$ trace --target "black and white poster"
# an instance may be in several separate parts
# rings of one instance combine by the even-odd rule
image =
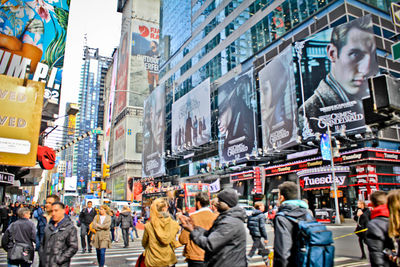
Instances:
[[[289,47],[276,57],[265,67],[259,72],[260,94],[263,145],[264,151],[270,151],[274,149],[281,149],[289,147],[296,144],[297,134],[297,119],[296,121],[297,109],[293,60],[292,47]]]
[[[253,84],[253,70],[251,69],[236,76],[218,88],[218,103],[219,115],[218,119],[219,139],[219,149],[220,163],[225,164],[232,162],[237,163],[257,153],[256,122],[256,93]]]
[[[143,136],[142,172],[144,177],[157,177],[165,174],[165,164],[163,156],[164,152],[165,113],[165,92],[163,87],[160,86],[155,89],[145,101],[144,106]]]

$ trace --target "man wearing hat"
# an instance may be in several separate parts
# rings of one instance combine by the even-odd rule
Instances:
[[[213,226],[208,231],[202,228],[194,225],[190,218],[183,215],[179,218],[185,230],[190,231],[190,237],[194,242],[196,244],[205,251],[205,260],[206,266],[231,267],[247,267],[246,252],[246,233],[244,223],[246,216],[245,212],[241,207],[237,206],[238,198],[236,191],[232,189],[226,189],[218,194],[218,201],[215,205],[220,214],[214,222]]]

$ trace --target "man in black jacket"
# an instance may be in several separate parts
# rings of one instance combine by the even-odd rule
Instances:
[[[34,250],[34,245],[36,234],[35,225],[29,220],[30,216],[30,210],[27,208],[20,208],[17,213],[19,218],[16,222],[12,223],[8,228],[2,238],[2,245],[3,249],[10,253],[14,245],[14,242],[28,245],[31,249],[31,259],[33,262]],[[9,266],[19,265],[23,266],[23,264],[29,265],[31,263],[20,261],[14,261],[8,260]],[[8,254],[8,259],[10,256]]]
[[[40,267],[69,267],[71,259],[76,253],[78,250],[78,238],[77,231],[69,216],[65,215],[65,207],[63,203],[59,202],[52,203],[52,217],[45,229],[45,234],[41,244],[39,252],[40,260]]]
[[[253,256],[257,249],[258,249],[260,255],[262,255],[264,261],[267,262],[268,258],[269,251],[265,247],[265,246],[260,239],[264,238],[264,243],[267,244],[268,242],[268,238],[266,228],[266,215],[263,213],[265,209],[263,202],[256,202],[254,206],[255,210],[252,215],[248,217],[247,227],[248,227],[251,236],[253,240],[253,245],[248,255],[248,260]]]
[[[92,206],[92,202],[88,200],[87,204],[87,208],[83,209],[80,214],[79,216],[79,220],[81,229],[81,239],[82,253],[85,253],[86,249],[86,243],[85,239],[87,238],[88,246],[88,251],[90,254],[92,249],[91,244],[91,238],[92,234],[89,230],[89,226],[93,220],[96,215],[96,211],[95,210]]]
[[[8,205],[2,205],[0,208],[0,227],[1,225],[3,226],[2,231],[2,233],[6,233],[5,232],[8,226],[8,222],[9,218],[8,219],[9,210],[7,206]]]
[[[389,211],[387,205],[387,193],[382,191],[376,191],[371,194],[370,198],[373,208],[371,215],[371,219],[368,223],[367,228],[366,237],[365,241],[368,247],[369,253],[369,259],[372,267],[393,267],[397,265],[390,261],[387,255],[383,253],[384,249],[393,250],[393,243],[391,239],[388,234],[388,223]]]
[[[277,215],[275,216],[274,223],[275,236],[274,241],[274,258],[273,262],[275,267],[297,266],[296,255],[297,248],[294,241],[297,236],[296,225],[285,216],[289,216],[298,220],[305,220],[310,216],[307,211],[309,205],[303,201],[298,199],[297,192],[297,186],[294,182],[287,181],[278,186],[279,189],[278,200],[280,204]]]
[[[237,206],[238,198],[236,191],[232,189],[226,189],[218,194],[218,202],[215,204],[220,214],[214,222],[213,226],[208,231],[200,227],[195,226],[191,220],[191,219],[183,215],[179,217],[184,228],[190,232],[190,237],[193,242],[205,251],[205,260],[206,266],[231,267],[247,267],[246,252],[246,233],[244,223],[246,216],[245,212],[241,207]]]

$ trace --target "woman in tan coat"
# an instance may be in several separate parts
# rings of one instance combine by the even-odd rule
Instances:
[[[179,224],[174,220],[173,220],[168,212],[168,205],[166,200],[160,198],[153,201],[150,210],[150,219],[147,223],[146,221],[142,242],[144,249],[145,263],[146,267],[165,267],[174,265],[177,261],[174,250],[177,246],[176,236],[179,230]]]
[[[103,267],[105,262],[105,255],[106,249],[111,247],[110,229],[111,223],[111,216],[107,214],[109,214],[109,207],[106,205],[101,205],[98,216],[97,214],[92,222],[93,228],[96,232],[92,240],[92,246],[96,248],[97,257],[98,261],[100,267]]]

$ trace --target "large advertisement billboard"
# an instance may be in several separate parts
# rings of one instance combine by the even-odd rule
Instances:
[[[165,170],[163,154],[165,149],[164,144],[165,120],[165,91],[163,87],[160,86],[155,89],[145,101],[144,106],[143,136],[142,170],[143,177],[157,177],[165,174]]]
[[[227,164],[230,162],[239,161],[257,153],[256,122],[256,93],[253,86],[253,70],[251,69],[233,78],[218,88],[218,103],[219,115],[218,119],[219,137],[219,148],[220,164]]]
[[[142,21],[134,21],[132,24],[132,39],[131,78],[131,91],[134,92],[129,99],[129,106],[143,106],[144,100],[151,91],[158,85],[159,75],[159,27],[157,23],[146,22]]]
[[[24,78],[27,65],[30,65],[30,79],[46,83],[44,95],[46,99],[50,98],[59,104],[60,96],[61,82],[67,30],[70,0],[60,0],[56,1],[46,0],[6,0],[1,2],[0,9],[0,52],[3,56],[1,62],[0,74],[4,74],[10,76]]]
[[[276,57],[265,67],[259,72],[261,113],[262,127],[262,135],[264,151],[270,151],[274,149],[282,149],[296,144],[297,134],[297,109],[293,60],[292,47],[289,47]]]
[[[118,58],[118,66],[116,90],[116,104],[115,102],[116,108],[115,110],[118,115],[126,106],[127,102],[128,80],[129,64],[130,54],[129,47],[130,49],[129,42],[129,33],[126,31],[122,33],[121,43],[119,47]]]
[[[372,18],[368,15],[317,34],[301,42],[295,42],[296,60],[298,65],[300,61],[301,67],[297,66],[297,70],[301,69],[301,73],[297,73],[298,77],[298,91],[300,96],[299,101],[299,126],[303,139],[307,139],[318,133],[325,133],[329,126],[333,132],[343,129],[353,134],[365,130],[365,122],[362,103],[363,98],[368,97],[369,93],[367,78],[378,73],[378,66],[376,58],[376,48],[373,31]]]
[[[114,136],[113,153],[113,164],[119,163],[123,161],[125,159],[126,141],[126,121],[124,117],[114,128],[114,133],[113,138]]]
[[[210,79],[208,78],[188,93],[176,101],[172,106],[172,151],[174,154],[190,148],[194,146],[199,146],[208,142],[211,136],[210,87]]]

